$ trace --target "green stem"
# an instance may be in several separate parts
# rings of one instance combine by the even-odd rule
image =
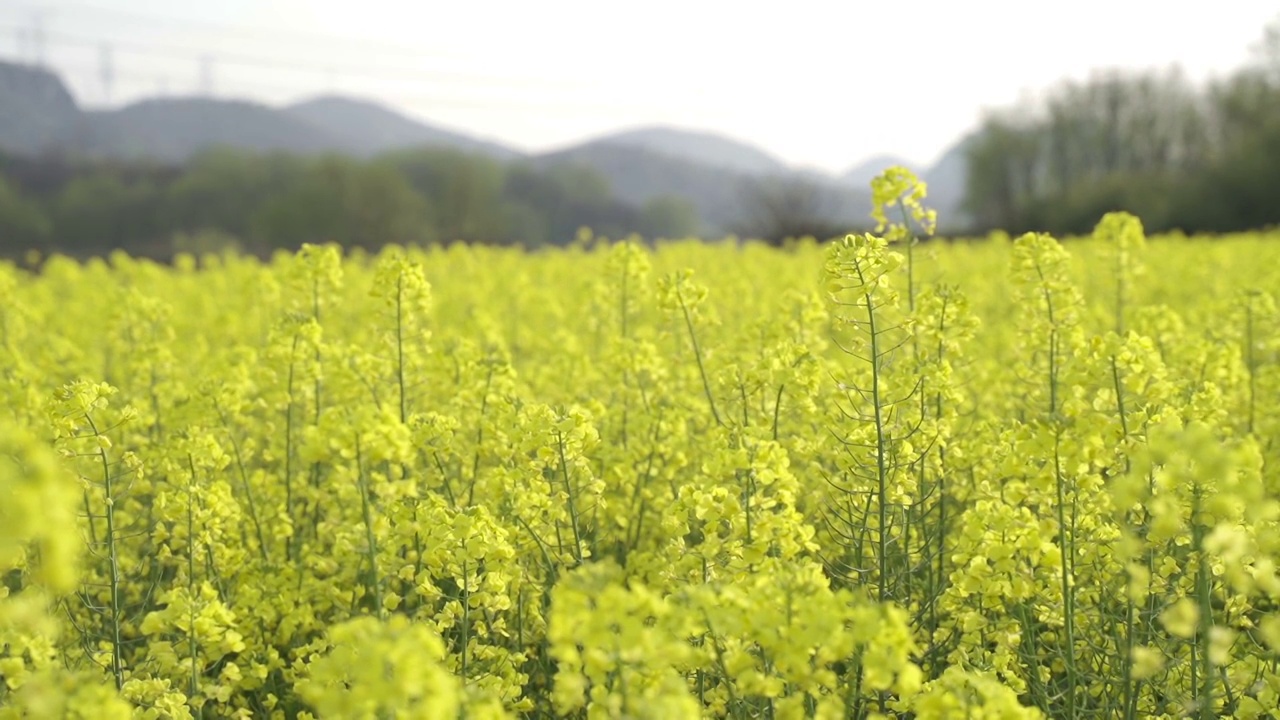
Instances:
[[[1061,562],[1061,588],[1063,597],[1065,647],[1063,658],[1066,666],[1067,682],[1067,716],[1073,719],[1077,717],[1076,669],[1075,662],[1074,592],[1072,582],[1074,556],[1073,552],[1074,532],[1068,541],[1068,526],[1066,518],[1065,478],[1061,466],[1061,435],[1062,431],[1057,412],[1060,342],[1052,294],[1042,269],[1037,262],[1036,270],[1041,282],[1049,326],[1048,370],[1049,394],[1048,422],[1052,424],[1054,435],[1054,467],[1058,532]]]
[[[481,457],[481,449],[484,439],[484,422],[488,406],[488,401],[494,373],[494,365],[489,363],[484,392],[481,401],[480,413],[477,421],[476,436],[475,442],[476,446],[474,451],[471,476],[468,489],[467,506],[471,507],[474,503],[474,497]]]
[[[124,682],[122,631],[121,577],[115,525],[115,492],[106,449],[99,446],[98,454],[101,462],[104,482],[106,537],[108,560],[109,614],[109,628],[111,648],[111,670],[117,691],[122,690]],[[102,435],[90,416],[85,417],[96,439]]]
[[[293,415],[294,399],[293,390],[295,375],[295,361],[297,350],[300,340],[300,336],[295,334],[291,350],[286,385],[287,398],[286,417],[285,458],[284,478],[285,488],[285,512],[293,525],[292,530],[295,537],[299,535],[299,530],[294,512],[293,483]],[[297,554],[292,541],[286,547],[287,560],[294,560]]]
[[[1067,710],[1069,718],[1076,718],[1076,687],[1074,607],[1074,590],[1072,586],[1073,549],[1074,535],[1068,538],[1065,511],[1065,480],[1061,466],[1061,433],[1055,426],[1054,469],[1056,479],[1058,534],[1062,563],[1061,582],[1064,606],[1064,621],[1065,647],[1063,653],[1067,676]]]
[[[367,485],[367,481],[363,469],[361,446],[358,434],[355,440],[358,485],[361,497],[363,519],[366,530],[366,538],[369,549],[369,562],[373,585],[372,589],[377,617],[381,620],[385,618],[382,597],[382,585],[377,561],[378,547],[374,529],[372,508]]]
[[[906,244],[907,248],[907,259],[908,309],[914,315],[915,307],[914,248],[917,239],[915,233],[910,230],[910,223],[905,206],[900,204],[899,208],[903,221],[903,227],[907,234]]]
[[[561,473],[568,499],[568,507],[574,540],[575,554],[575,559],[580,565],[583,560],[580,531],[574,490],[568,472],[564,446],[563,435],[557,431],[557,443]]]
[[[468,564],[467,560],[464,556],[461,564],[462,576],[462,587],[460,593],[462,608],[460,662],[461,678],[465,684],[468,674],[468,656],[469,634],[469,597]]]
[[[888,599],[888,559],[887,513],[888,495],[887,432],[881,396],[881,358],[879,350],[879,334],[876,324],[874,299],[872,293],[868,292],[863,294],[867,314],[870,345],[870,361],[872,373],[872,399],[876,437],[876,457],[878,522],[877,543],[878,565],[878,598],[881,603]],[[863,287],[867,287],[868,283],[860,265],[856,269]]]
[[[230,440],[233,450],[233,456],[246,498],[247,507],[259,544],[259,552],[264,562],[269,562],[268,550],[262,526],[257,512],[255,500],[244,463],[240,445],[230,425],[228,418],[215,397],[213,401],[213,405]]]
[[[1256,381],[1257,373],[1256,369],[1254,331],[1254,324],[1252,294],[1250,295],[1246,304],[1246,360],[1249,372],[1249,389],[1247,423],[1247,432],[1253,434],[1255,425],[1256,409]]]
[[[689,310],[681,292],[677,289],[677,295],[688,332],[690,337],[705,393],[714,419],[717,425],[724,426],[716,407],[709,381],[704,365],[700,348],[696,335]]]
[[[1201,490],[1198,486],[1194,489],[1193,506],[1193,547],[1197,555],[1196,594],[1199,611],[1197,634],[1197,643],[1200,656],[1199,683],[1196,693],[1197,716],[1201,720],[1210,720],[1215,717],[1214,708],[1214,682],[1213,661],[1210,650],[1210,636],[1213,623],[1210,578],[1207,555],[1203,547],[1204,543],[1205,528],[1200,518],[1202,505]]]
[[[407,410],[405,386],[403,336],[402,313],[402,275],[398,275],[397,279],[396,296],[396,331],[397,353],[397,380],[399,392],[399,411],[401,424],[407,422]]]
[[[202,718],[202,708],[196,702],[199,691],[198,643],[196,633],[196,594],[194,565],[195,549],[194,515],[196,472],[193,457],[188,453],[188,464],[191,474],[191,480],[188,489],[188,510],[187,514],[188,534],[188,591],[189,595],[188,614],[188,648],[190,655],[190,666],[189,698],[191,703],[196,705],[196,716]]]
[[[776,442],[779,436],[778,431],[781,402],[786,384],[780,384],[775,399],[775,404],[772,423],[772,439]]]
[[[1117,335],[1123,338],[1125,331],[1124,317],[1126,284],[1125,279],[1125,273],[1127,266],[1127,250],[1117,238],[1116,251],[1115,275],[1116,289],[1115,320],[1115,327]]]

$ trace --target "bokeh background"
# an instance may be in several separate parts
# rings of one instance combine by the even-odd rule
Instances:
[[[1280,223],[1280,16],[1273,2],[1226,2],[1180,9],[1158,2],[923,2],[914,4],[799,2],[749,8],[733,2],[497,2],[437,3],[213,0],[165,4],[135,0],[78,3],[6,1],[0,5],[0,253],[18,258],[32,250],[87,256],[119,249],[163,259],[178,251],[233,247],[256,254],[322,240],[372,249],[388,243],[475,242],[534,246],[569,243],[584,225],[606,236],[824,238],[869,226],[869,179],[891,164],[907,165],[925,179],[946,236],[1043,229],[1063,236],[1088,231],[1107,210],[1139,213],[1149,231],[1224,232]]]

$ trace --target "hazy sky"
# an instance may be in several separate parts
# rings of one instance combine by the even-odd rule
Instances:
[[[846,2],[798,0],[764,4],[703,0],[590,1],[586,0],[466,0],[421,2],[381,0],[91,0],[81,3],[50,0],[0,0],[0,58],[35,57],[32,28],[43,26],[45,60],[64,74],[82,104],[117,104],[155,93],[192,94],[210,79],[215,95],[247,97],[274,103],[330,92],[364,95],[392,104],[410,115],[531,150],[549,149],[622,128],[658,124],[717,131],[753,143],[795,165],[840,171],[874,154],[891,153],[923,165],[932,161],[980,118],[981,108],[1003,106],[1065,78],[1085,79],[1091,70],[1114,67],[1160,68],[1178,64],[1195,80],[1223,74],[1242,64],[1268,21],[1280,16],[1276,0],[1228,0],[1207,4],[1129,0]],[[101,70],[108,65],[113,72],[110,97]]]

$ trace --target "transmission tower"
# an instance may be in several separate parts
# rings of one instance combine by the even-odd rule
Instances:
[[[105,103],[110,104],[112,97],[112,92],[115,79],[115,71],[113,59],[113,47],[108,43],[103,43],[100,47],[99,59],[100,67],[100,79],[102,83]]]
[[[30,58],[30,54],[27,29],[19,27],[14,29],[17,52],[17,58],[19,62],[27,62]]]
[[[34,64],[42,68],[45,64],[45,45],[46,41],[45,22],[47,10],[43,9],[36,9],[31,12],[31,23],[27,34],[31,46]]]
[[[214,58],[209,55],[203,55],[200,60],[200,74],[199,89],[201,94],[207,97],[212,96],[214,92]]]

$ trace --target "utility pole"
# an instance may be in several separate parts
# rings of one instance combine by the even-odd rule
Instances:
[[[46,39],[45,28],[46,9],[34,9],[31,14],[31,25],[28,33],[33,55],[34,64],[38,67],[45,67],[45,43]]]
[[[100,47],[99,62],[100,60],[100,79],[102,83],[105,103],[109,105],[112,99],[112,92],[115,79],[115,72],[113,60],[113,49],[110,43],[103,43]]]
[[[214,90],[214,58],[210,55],[203,55],[200,60],[200,80],[199,84],[200,94],[207,97],[212,97]]]
[[[27,29],[19,27],[14,29],[17,51],[17,58],[19,63],[26,63],[29,59],[29,41]]]

